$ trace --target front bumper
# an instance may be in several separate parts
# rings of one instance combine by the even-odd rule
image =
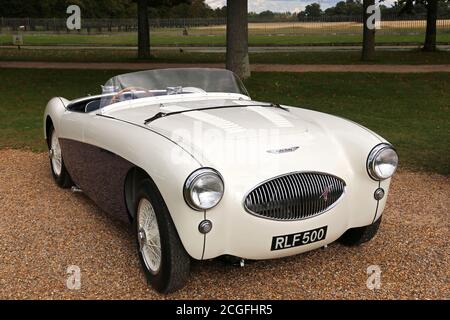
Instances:
[[[207,213],[207,218],[212,221],[213,225],[211,232],[206,235],[203,259],[208,259],[223,255],[231,255],[247,259],[270,259],[294,255],[321,247],[335,241],[347,230],[351,228],[369,225],[379,218],[383,211],[387,196],[390,180],[386,180],[380,183],[365,178],[347,185],[346,193],[336,206],[320,215],[307,219],[296,221],[276,221],[254,216],[245,211],[241,204],[242,200],[238,196],[234,198],[227,194],[218,206]],[[273,237],[278,236],[298,233],[327,226],[326,237],[322,240],[308,244],[277,250],[271,250]],[[381,201],[374,200],[374,191],[380,186],[385,189],[386,195]]]

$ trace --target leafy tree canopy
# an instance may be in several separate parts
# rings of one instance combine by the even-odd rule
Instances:
[[[82,11],[82,16],[86,18],[136,18],[136,0],[10,0],[1,0],[0,11],[0,17],[23,17],[38,18],[67,17],[66,8],[73,3],[79,5]],[[148,0],[150,17],[157,18],[205,18],[226,17],[226,6],[221,8],[213,9],[206,4],[204,0]],[[309,4],[298,14],[298,18],[324,16],[347,16],[362,15],[362,0],[341,0],[335,6],[323,10],[318,3]],[[426,8],[427,0],[397,0],[392,7],[381,5],[382,14],[406,14],[420,16],[426,15]],[[267,10],[260,13],[249,12],[249,20],[294,20],[296,15],[289,12],[274,12]],[[439,7],[438,12],[441,17],[450,17],[450,0],[438,0]]]
[[[337,2],[335,6],[326,9],[322,11],[319,3],[314,3],[306,6],[304,10],[298,13],[298,18],[301,19],[305,17],[330,16],[360,16],[363,9],[362,0],[346,0]],[[406,14],[418,16],[426,16],[427,7],[427,0],[397,0],[390,8],[382,4],[380,5],[382,16],[383,14],[396,15]],[[440,17],[450,17],[450,0],[438,0],[438,12]]]
[[[322,15],[323,13],[322,8],[321,10],[320,4],[316,3],[313,3],[306,6],[304,11],[302,11],[299,13],[299,17],[318,17]]]
[[[137,9],[136,0],[26,0],[2,0],[0,7],[0,17],[23,17],[38,18],[67,17],[66,10],[68,6],[74,4],[80,6],[83,18],[135,18]],[[210,8],[205,2],[205,0],[148,0],[150,17],[161,18],[220,17],[226,17],[226,7],[215,9]]]

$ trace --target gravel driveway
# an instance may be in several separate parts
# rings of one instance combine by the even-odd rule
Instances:
[[[376,238],[361,247],[347,248],[338,244],[290,258],[252,263],[241,268],[214,261],[193,264],[190,280],[183,290],[167,296],[158,295],[147,287],[139,265],[131,232],[128,226],[112,220],[83,195],[60,189],[52,182],[46,154],[0,149],[0,299],[110,299],[114,298],[167,299],[183,298],[230,299],[373,299],[418,299],[449,298],[449,241],[450,179],[441,175],[401,171],[394,179],[381,228]],[[81,268],[81,290],[70,290],[66,288],[67,268],[72,264]],[[381,289],[369,290],[366,285],[367,269],[371,264],[381,267]]]

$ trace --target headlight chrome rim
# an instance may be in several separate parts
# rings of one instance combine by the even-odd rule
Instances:
[[[221,175],[217,170],[210,168],[200,168],[191,173],[186,180],[183,189],[183,194],[185,201],[189,207],[197,211],[201,211],[208,210],[213,208],[219,204],[223,196],[225,189],[224,181]],[[192,188],[198,180],[198,179],[207,175],[211,175],[215,176],[220,180],[222,187],[222,192],[220,196],[217,200],[212,206],[206,207],[202,207],[196,204],[193,200],[191,194]]]
[[[377,145],[371,150],[367,159],[366,167],[369,175],[372,179],[378,181],[382,181],[388,179],[392,177],[396,171],[398,166],[398,155],[395,148],[390,144],[388,143],[381,143]],[[376,160],[381,153],[385,151],[386,150],[392,150],[396,155],[397,159],[397,163],[391,175],[387,177],[381,177],[377,174],[375,164],[376,166]]]

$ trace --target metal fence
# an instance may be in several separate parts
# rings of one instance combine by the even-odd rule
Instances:
[[[0,33],[15,33],[19,30],[31,33],[63,33],[100,34],[130,32],[137,32],[137,19],[82,19],[82,29],[77,31],[71,31],[66,28],[66,19],[60,18],[41,19],[27,18],[0,18]],[[286,35],[323,34],[359,34],[362,29],[362,18],[358,16],[333,16],[333,17],[305,18],[293,21],[249,21],[249,33],[259,35]],[[191,19],[149,19],[151,32],[164,34],[211,35],[224,35],[226,28],[226,18],[195,18]],[[423,33],[426,26],[426,21],[423,17],[419,18],[406,16],[382,16],[381,28],[378,32],[383,34],[410,34]],[[443,18],[437,20],[438,32],[450,33],[450,18]]]
[[[63,32],[67,32],[66,23],[66,19],[62,18],[50,18],[46,19],[26,18],[8,18],[0,17],[0,29],[2,32],[17,31],[21,26],[24,31]],[[99,33],[108,32],[133,32],[137,30],[137,19],[82,19],[82,32],[95,32]],[[217,18],[213,19],[207,18],[199,18],[195,19],[149,19],[150,28],[191,28],[226,24],[226,19],[222,18]]]

